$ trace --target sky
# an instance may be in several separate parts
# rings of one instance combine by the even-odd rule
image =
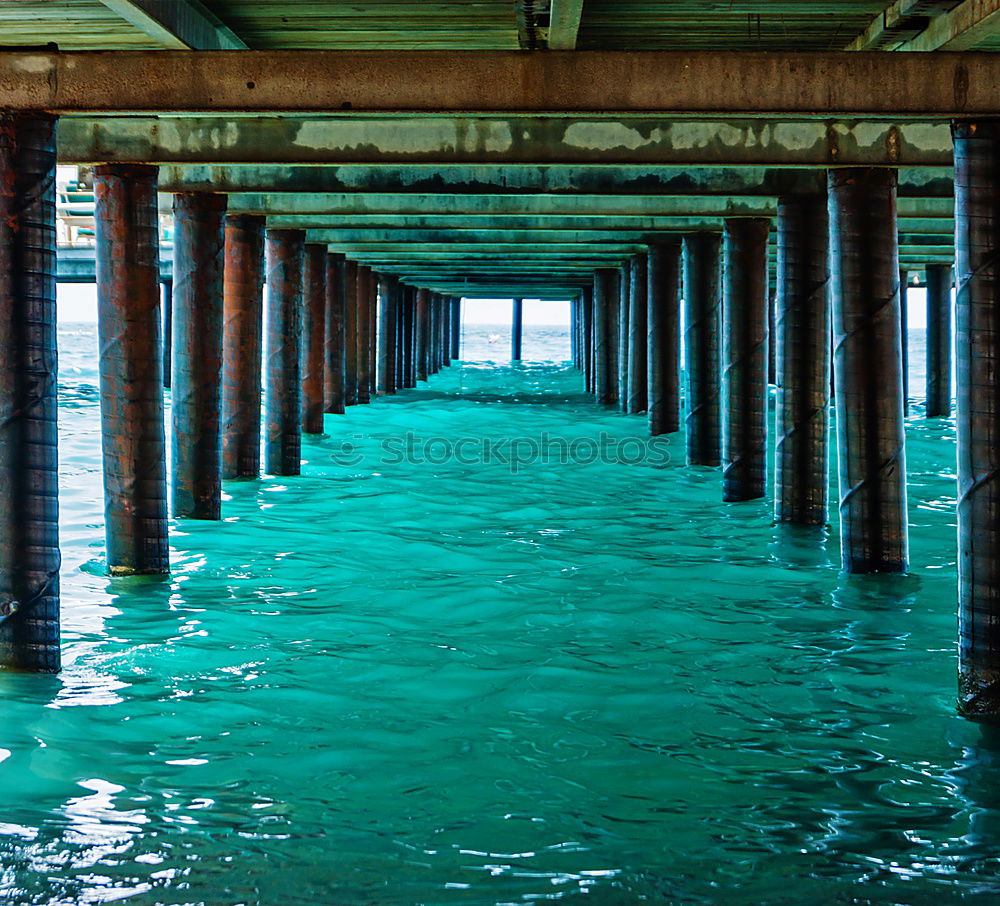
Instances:
[[[58,284],[58,319],[64,323],[97,322],[96,298],[96,286],[92,284]],[[512,316],[512,299],[492,300],[466,300],[462,310],[465,323],[495,324],[508,324]],[[525,300],[523,319],[525,325],[569,325],[569,306],[567,302],[543,302],[535,300]]]
[[[58,319],[64,323],[82,322],[96,322],[96,287],[92,284],[58,284]],[[507,324],[511,321],[512,300],[485,299],[481,300],[465,300],[463,306],[463,322],[470,324]],[[543,302],[526,298],[523,317],[525,325],[569,325],[569,306],[567,302]],[[924,328],[926,324],[926,294],[924,289],[911,287],[908,293],[908,323],[911,328]]]

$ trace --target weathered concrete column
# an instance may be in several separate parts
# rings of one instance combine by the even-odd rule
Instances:
[[[770,220],[762,218],[732,218],[726,220],[724,234],[724,254],[725,268],[723,302],[724,323],[723,390],[723,501],[738,501],[758,499],[765,496],[767,477],[767,414],[768,284],[767,273]]]
[[[358,403],[358,378],[359,362],[358,355],[359,345],[358,266],[356,262],[346,259],[343,266],[344,280],[344,294],[345,366],[345,381],[344,385],[345,405],[354,405]]]
[[[629,329],[631,282],[631,261],[626,261],[620,269],[619,278],[618,361],[618,380],[617,393],[619,408],[626,413],[628,409],[629,341]]]
[[[368,378],[369,400],[373,399],[377,394],[378,321],[380,284],[381,275],[370,269],[369,290],[369,310],[368,365]]]
[[[523,300],[519,299],[514,299],[512,309],[512,350],[511,357],[512,361],[520,361],[522,353],[523,309]],[[578,337],[576,316],[574,317],[573,332],[574,338]],[[574,363],[578,362],[578,354],[574,352]],[[578,311],[575,307],[573,311]]]
[[[299,475],[301,471],[301,339],[305,245],[305,232],[301,230],[269,230],[266,234],[266,257],[268,298],[267,329],[267,382],[265,402],[265,469],[269,474],[283,476]]]
[[[853,573],[902,572],[907,568],[907,510],[903,414],[895,170],[850,168],[829,171],[830,248],[840,500],[842,562],[845,571]]]
[[[579,367],[579,348],[578,300],[574,298],[570,300],[570,331],[571,353],[571,362],[574,368]]]
[[[453,298],[446,296],[442,298],[442,320],[443,340],[442,351],[443,365],[450,368],[452,357],[452,318]]]
[[[650,434],[654,436],[680,431],[680,285],[682,242],[679,237],[659,239],[649,247],[647,287],[647,328],[648,414]]]
[[[804,525],[825,525],[828,515],[828,465],[830,373],[829,250],[827,200],[825,195],[781,197],[778,202],[777,239],[777,267],[778,291],[775,324],[776,376],[777,388],[776,417],[775,520]]]
[[[617,287],[615,281],[615,271],[609,267],[595,271],[593,292],[594,306],[595,346],[594,353],[594,393],[596,401],[603,406],[614,402],[617,376],[612,370],[612,332],[617,338],[617,325],[614,319],[617,309]]]
[[[1000,221],[996,215],[1000,199],[1000,121],[954,123],[953,127],[956,249],[956,383],[958,456],[959,709],[965,716],[996,723],[1000,718],[1000,488],[1000,352]]]
[[[357,270],[357,295],[356,299],[358,324],[357,335],[357,400],[359,404],[369,403],[371,399],[372,381],[372,347],[373,337],[372,328],[373,276],[371,268],[360,264]]]
[[[172,387],[172,509],[174,518],[221,519],[221,380],[222,376],[225,195],[208,193],[186,193],[174,195],[174,290]]]
[[[327,249],[325,245],[310,243],[305,246],[304,254],[301,347],[301,383],[302,429],[305,434],[322,434],[324,429],[325,350]]]
[[[687,460],[689,464],[719,466],[721,459],[720,354],[721,299],[720,284],[721,236],[713,233],[696,233],[685,237],[683,243],[684,271],[686,394],[686,426]]]
[[[909,272],[901,269],[900,276],[900,299],[901,333],[902,367],[904,415],[908,414],[909,396],[909,358],[908,335],[908,300]]]
[[[403,332],[402,344],[403,362],[403,387],[408,389],[416,387],[415,322],[416,297],[414,287],[404,286],[402,302]]]
[[[581,332],[583,337],[583,373],[584,385],[589,393],[594,393],[594,290],[588,285],[580,295],[580,310],[583,320]]]
[[[378,333],[378,390],[382,393],[392,394],[396,393],[395,378],[396,350],[396,336],[395,315],[399,283],[396,277],[381,277],[380,329]]]
[[[451,300],[451,327],[450,331],[451,351],[451,360],[460,360],[461,322],[461,298],[456,298]]]
[[[951,346],[952,268],[948,265],[926,265],[927,301],[926,417],[948,417],[951,413]]]
[[[344,390],[345,386],[345,332],[344,327],[345,317],[344,256],[338,253],[328,253],[326,259],[326,297],[325,358],[325,389],[324,394],[325,412],[331,414],[343,414],[345,410]]]
[[[433,375],[438,373],[440,365],[440,339],[441,307],[439,294],[431,292],[429,296],[429,315],[428,374]]]
[[[256,215],[238,214],[227,216],[225,222],[223,372],[222,405],[222,478],[258,478],[260,470],[262,371],[263,265],[265,217]]]
[[[166,574],[169,569],[158,242],[157,167],[134,165],[102,165],[94,170],[98,320],[107,565],[111,575]]]
[[[405,387],[404,338],[404,316],[405,287],[396,277],[395,310],[394,318],[395,322],[394,367],[395,371],[395,390],[400,390]]]
[[[415,343],[416,381],[426,381],[428,377],[430,334],[430,294],[427,289],[419,288],[416,292],[415,325]]]
[[[57,432],[55,118],[42,114],[0,114],[0,665],[41,672],[56,672],[60,669]]]
[[[171,382],[172,335],[173,283],[172,279],[162,280],[162,287],[161,304],[163,312],[162,323],[162,349],[161,353],[163,376],[163,387],[170,390]]]
[[[631,414],[646,412],[648,401],[647,345],[647,283],[648,271],[647,256],[643,253],[633,257],[630,272],[631,285],[630,291],[628,371],[628,401],[627,412]]]

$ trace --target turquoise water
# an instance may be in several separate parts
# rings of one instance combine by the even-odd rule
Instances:
[[[93,327],[62,330],[62,513],[65,670],[58,678],[0,673],[0,903],[501,904],[577,898],[589,903],[994,903],[1000,888],[1000,745],[955,716],[954,427],[908,421],[912,576],[850,579],[839,574],[836,532],[788,532],[772,526],[767,503],[721,504],[719,472],[686,468],[681,440],[647,444],[643,420],[597,409],[581,391],[581,378],[561,363],[455,365],[420,388],[326,420],[331,436],[305,441],[302,478],[227,484],[223,523],[174,523],[170,580],[110,579],[102,574],[103,533]]]

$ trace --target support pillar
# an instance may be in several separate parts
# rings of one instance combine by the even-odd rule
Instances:
[[[163,387],[170,390],[171,384],[172,336],[173,279],[164,279],[162,283],[162,308],[163,312],[162,325],[162,354]]]
[[[612,333],[617,339],[617,288],[615,271],[609,267],[595,271],[593,296],[594,302],[595,346],[594,357],[594,394],[598,404],[607,405],[615,401],[616,396],[617,376],[613,369],[614,361],[612,357],[613,350]]]
[[[948,265],[926,265],[927,298],[927,353],[926,376],[926,418],[947,417],[951,414],[951,319],[951,308],[952,268]]]
[[[107,567],[110,575],[167,574],[169,570],[159,270],[157,191],[157,167],[136,165],[104,165],[96,167],[94,173],[100,383]]]
[[[720,352],[721,298],[720,285],[721,236],[713,233],[697,233],[685,237],[683,242],[685,319],[686,403],[687,409],[685,421],[688,464],[719,466],[721,459]]]
[[[415,324],[415,315],[416,305],[415,290],[407,285],[404,289],[403,302],[403,388],[410,389],[416,386]]]
[[[767,455],[768,281],[767,273],[770,220],[762,218],[731,218],[726,221],[724,234],[725,268],[723,309],[724,314],[723,397],[723,500],[728,502],[759,499],[766,495]]]
[[[650,434],[654,436],[680,431],[680,282],[682,243],[679,237],[659,240],[649,247],[647,286],[647,334],[648,414]]]
[[[359,329],[358,308],[358,266],[356,262],[346,259],[343,266],[344,282],[344,296],[345,364],[345,406],[358,404],[358,354],[359,344],[358,335]]]
[[[451,309],[450,313],[451,321],[450,339],[451,343],[451,360],[460,360],[461,322],[461,298],[456,298],[451,300]]]
[[[443,340],[442,352],[443,364],[446,367],[450,367],[452,359],[452,341],[451,337],[452,333],[452,318],[451,316],[453,299],[447,296],[442,298],[442,318]]]
[[[583,322],[582,326],[583,342],[582,354],[586,393],[593,393],[594,389],[594,332],[593,289],[588,287],[584,289],[580,298]]]
[[[428,377],[429,345],[430,341],[430,294],[428,290],[421,288],[416,291],[415,330],[415,339],[416,381],[426,381]]]
[[[263,261],[265,217],[255,215],[237,214],[226,216],[224,238],[224,292],[223,373],[222,409],[222,478],[258,478],[260,470],[262,371]]]
[[[174,195],[174,291],[172,387],[172,509],[174,518],[221,519],[221,474],[222,470],[221,393],[223,330],[224,223],[226,195],[207,193],[186,193]]]
[[[440,296],[432,291],[429,295],[428,305],[429,317],[428,366],[428,375],[435,375],[439,369],[440,318]]]
[[[964,122],[953,124],[956,250],[956,362],[958,473],[959,710],[966,716],[995,723],[1000,720],[1000,518],[1000,385],[996,382],[1000,367],[1000,221],[995,214],[1000,203],[1000,123],[989,121],[980,123]]]
[[[55,118],[44,114],[0,114],[0,665],[51,674],[60,670],[57,430]]]
[[[831,267],[842,559],[846,573],[905,572],[907,568],[907,509],[903,420],[903,397],[896,211],[896,170],[849,168],[829,172],[830,261]]]
[[[325,245],[311,243],[305,246],[303,280],[302,329],[301,333],[302,357],[301,393],[302,397],[302,431],[308,434],[322,434],[324,430],[325,351],[327,250]]]
[[[345,414],[344,390],[345,382],[345,338],[344,323],[345,319],[344,255],[336,253],[328,253],[326,257],[326,317],[325,340],[325,412],[331,414]]]
[[[380,327],[378,341],[379,358],[378,373],[378,392],[390,394],[395,393],[396,334],[395,317],[397,297],[399,289],[398,279],[393,277],[382,277],[381,285]]]
[[[648,267],[646,254],[640,254],[633,257],[630,272],[631,285],[630,292],[628,374],[628,414],[645,413],[648,403],[647,340],[647,271]]]
[[[523,308],[523,300],[519,299],[514,299],[512,309],[512,345],[511,360],[517,362],[521,360],[522,350]],[[573,336],[577,337],[576,328],[576,322],[574,318],[574,325]]]
[[[617,396],[620,409],[624,412],[628,411],[629,339],[630,298],[631,292],[631,261],[626,261],[621,267],[619,276],[618,365],[618,389]]]
[[[827,202],[825,195],[780,198],[778,204],[777,237],[777,298],[775,346],[777,391],[776,410],[775,515],[776,521],[805,525],[825,525],[828,517],[828,464],[830,375],[829,248]]]
[[[909,394],[909,367],[908,344],[908,283],[909,275],[907,271],[901,269],[899,274],[900,330],[901,359],[902,381],[902,397],[904,418],[908,414]]]
[[[266,237],[266,255],[268,302],[267,327],[267,387],[265,407],[265,469],[267,473],[280,476],[300,475],[301,469],[301,338],[305,244],[304,230],[267,230]]]
[[[357,335],[357,400],[359,404],[369,403],[371,399],[372,379],[371,373],[372,363],[372,319],[373,277],[371,268],[360,264],[357,270],[356,299],[358,324]]]

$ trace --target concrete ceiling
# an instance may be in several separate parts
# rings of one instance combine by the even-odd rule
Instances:
[[[163,189],[231,192],[231,209],[267,212],[270,224],[306,227],[312,240],[441,291],[568,291],[587,282],[593,267],[616,264],[662,232],[720,228],[725,216],[773,216],[778,194],[822,190],[829,166],[900,166],[901,259],[910,268],[951,259],[949,116],[1000,112],[1000,72],[988,52],[1000,49],[1000,0],[450,0],[33,0],[6,0],[0,4],[0,44],[8,48],[57,44],[61,50],[154,51],[144,56],[91,57],[54,66],[0,52],[0,78],[9,106],[43,107],[61,112],[59,159],[82,164],[132,160],[160,163]],[[333,57],[288,53],[337,51]]]

